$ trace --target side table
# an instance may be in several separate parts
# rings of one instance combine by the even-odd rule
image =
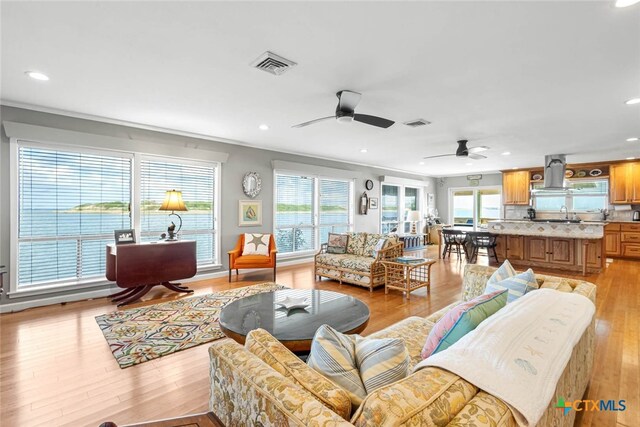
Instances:
[[[410,300],[410,293],[414,290],[423,287],[427,287],[427,291],[430,292],[430,288],[431,274],[430,275],[431,266],[437,262],[435,260],[427,258],[409,262],[405,261],[398,261],[397,258],[381,261],[385,269],[385,294],[388,294],[388,289],[396,289],[405,292],[407,300]]]

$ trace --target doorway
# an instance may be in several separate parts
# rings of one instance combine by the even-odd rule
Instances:
[[[450,209],[449,208],[450,216],[449,221],[454,227],[467,228],[474,231],[486,228],[489,221],[500,218],[501,206],[501,187],[484,187],[480,188],[459,188],[451,189],[449,197]]]

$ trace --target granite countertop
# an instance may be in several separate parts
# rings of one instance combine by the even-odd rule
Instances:
[[[607,223],[600,221],[584,221],[579,223],[547,222],[524,220],[496,220],[488,222],[487,231],[497,234],[533,236],[560,237],[582,239],[600,239],[604,237],[604,227]]]

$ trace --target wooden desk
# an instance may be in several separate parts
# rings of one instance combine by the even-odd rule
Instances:
[[[106,279],[114,282],[124,290],[110,296],[113,302],[117,302],[119,307],[139,299],[155,286],[162,285],[174,291],[189,293],[194,291],[177,283],[170,283],[170,281],[194,277],[197,271],[196,246],[196,241],[161,241],[132,244],[106,245]]]

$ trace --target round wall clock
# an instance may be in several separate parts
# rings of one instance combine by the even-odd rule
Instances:
[[[372,190],[374,185],[372,180],[369,179],[365,181],[365,188],[370,191]]]

